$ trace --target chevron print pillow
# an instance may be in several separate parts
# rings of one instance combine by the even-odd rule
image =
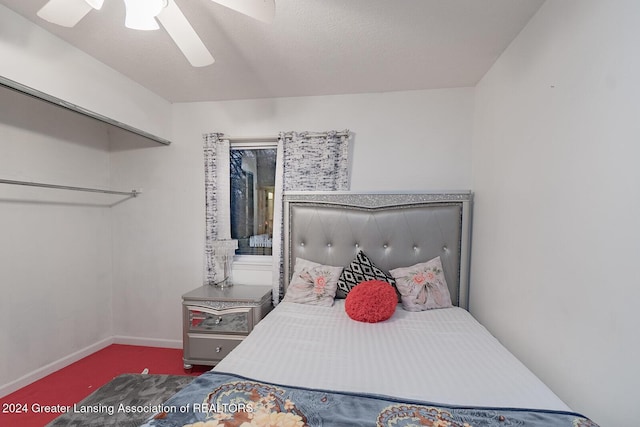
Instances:
[[[368,257],[363,251],[359,251],[350,265],[344,268],[338,280],[338,288],[336,294],[336,298],[345,298],[351,289],[360,283],[365,281],[376,280],[386,281],[395,287],[395,280],[390,274],[377,267]]]

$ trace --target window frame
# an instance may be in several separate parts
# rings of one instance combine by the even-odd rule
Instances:
[[[257,270],[261,271],[271,269],[273,260],[273,255],[260,255],[234,254],[234,264],[238,267],[248,270]],[[278,145],[277,139],[271,140],[265,140],[265,138],[244,138],[241,140],[230,140],[229,144],[230,156],[232,150],[242,150],[277,149]],[[231,215],[231,211],[229,211],[229,215]]]

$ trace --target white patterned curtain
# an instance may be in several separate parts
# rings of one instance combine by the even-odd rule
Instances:
[[[216,254],[234,251],[238,241],[231,240],[230,227],[230,159],[229,154],[230,144],[222,133],[210,133],[204,135],[205,199],[206,203],[205,212],[205,239],[204,284],[214,284],[224,280],[224,268],[216,258]]]
[[[273,284],[274,288],[273,297],[274,305],[277,305],[283,292],[282,286],[283,280],[283,250],[282,246],[283,206],[282,191],[349,191],[349,147],[350,135],[349,130],[341,132],[333,131],[322,133],[300,132],[288,132],[279,134],[274,203],[273,258]]]

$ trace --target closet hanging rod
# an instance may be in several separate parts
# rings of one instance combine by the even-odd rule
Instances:
[[[135,189],[128,192],[91,188],[68,186],[34,182],[24,181],[18,181],[12,180],[0,179],[0,183],[4,184],[17,185],[37,187],[66,190],[88,192],[122,195],[127,195],[133,197],[137,197],[141,192]]]

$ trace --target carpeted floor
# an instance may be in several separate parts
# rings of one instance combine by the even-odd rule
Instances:
[[[182,349],[151,347],[113,344],[63,368],[0,399],[2,405],[20,405],[21,411],[0,412],[0,426],[43,427],[59,416],[59,412],[36,411],[38,406],[46,407],[71,406],[85,398],[91,393],[121,374],[142,372],[146,369],[152,374],[197,376],[212,368],[207,366],[194,366],[192,372],[186,373],[183,368],[182,357]]]
[[[117,377],[97,390],[79,403],[67,407],[69,411],[60,416],[45,427],[69,427],[138,426],[156,412],[153,407],[161,404],[195,378],[190,376],[137,374],[124,374]]]

